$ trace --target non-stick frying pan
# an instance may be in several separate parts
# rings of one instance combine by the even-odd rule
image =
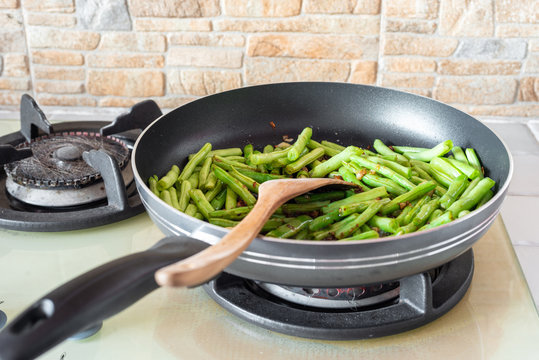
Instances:
[[[258,147],[281,142],[284,135],[294,137],[306,126],[313,127],[313,139],[324,139],[347,145],[368,146],[376,137],[388,144],[430,147],[449,138],[458,146],[475,148],[486,169],[486,174],[496,181],[495,196],[483,207],[462,218],[435,229],[397,237],[341,243],[256,238],[250,246],[226,271],[247,278],[280,284],[314,287],[340,287],[393,280],[428,270],[452,260],[470,248],[486,231],[496,216],[507,191],[513,167],[511,158],[506,146],[491,130],[474,118],[445,104],[420,96],[377,87],[336,83],[285,83],[244,88],[206,97],[183,106],[159,118],[145,130],[135,145],[132,162],[137,187],[147,211],[154,222],[166,235],[180,235],[166,238],[147,251],[127,256],[82,275],[40,299],[7,326],[0,334],[0,359],[33,358],[68,337],[117,313],[157,287],[153,277],[155,270],[195,253],[219,240],[227,230],[184,215],[161,201],[146,187],[146,180],[154,174],[162,175],[174,164],[183,165],[188,155],[195,152],[206,142],[211,142],[215,148],[238,147],[251,143]]]

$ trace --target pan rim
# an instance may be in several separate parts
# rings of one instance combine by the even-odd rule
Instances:
[[[441,229],[445,229],[451,227],[456,227],[461,223],[466,221],[473,216],[488,211],[492,205],[501,198],[505,196],[513,175],[514,169],[514,164],[512,155],[506,143],[500,136],[481,121],[469,114],[452,106],[435,99],[409,92],[373,85],[355,84],[340,82],[306,81],[299,82],[285,82],[247,86],[226,91],[202,97],[180,106],[173,109],[169,112],[160,116],[152,122],[144,129],[135,142],[131,156],[131,164],[137,184],[144,184],[143,188],[147,194],[155,200],[161,201],[154,193],[150,191],[146,183],[140,176],[135,160],[139,144],[146,133],[158,122],[164,117],[181,108],[187,107],[200,101],[213,97],[232,92],[243,91],[252,88],[281,86],[289,84],[325,84],[367,88],[388,91],[398,94],[405,94],[408,96],[426,99],[430,102],[434,102],[450,108],[467,116],[480,124],[487,130],[490,131],[503,146],[508,157],[509,170],[507,174],[507,179],[492,198],[479,209],[472,212],[461,218],[456,219],[447,224],[442,225],[435,228],[421,231],[421,235],[428,235]],[[264,236],[258,236],[256,239],[272,242],[279,244],[287,244],[317,246],[356,246],[359,244],[368,244],[385,242],[400,241],[417,236],[418,232],[396,236],[390,236],[374,239],[343,241],[334,240],[324,241],[320,241],[289,239],[282,239]],[[169,208],[175,211],[179,216],[221,233],[221,237],[225,235],[230,231],[227,229],[187,215],[169,205],[164,203]]]

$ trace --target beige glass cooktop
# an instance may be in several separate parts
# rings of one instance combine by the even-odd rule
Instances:
[[[441,318],[420,328],[400,334],[382,338],[356,341],[328,341],[310,340],[279,334],[250,324],[232,315],[211,300],[202,289],[158,289],[131,307],[105,322],[103,328],[95,335],[83,341],[67,340],[43,355],[42,359],[132,359],[356,359],[536,359],[539,348],[539,319],[502,221],[499,217],[488,232],[475,246],[475,272],[471,287],[460,303]],[[35,300],[67,280],[104,262],[126,254],[145,249],[163,236],[145,213],[119,223],[91,229],[58,233],[34,233],[0,230],[0,308],[11,320]]]

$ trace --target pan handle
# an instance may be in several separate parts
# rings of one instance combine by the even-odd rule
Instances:
[[[0,360],[34,358],[71,336],[86,330],[99,324],[105,319],[112,316],[128,307],[158,287],[153,275],[157,269],[199,252],[206,248],[208,244],[185,236],[164,238],[150,249],[120,258],[100,266],[62,285],[37,301],[5,327],[0,333]]]

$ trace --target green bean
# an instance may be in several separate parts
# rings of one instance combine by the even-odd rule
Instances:
[[[446,193],[441,197],[440,201],[440,205],[443,209],[447,209],[452,204],[459,198],[469,184],[467,180],[467,175],[462,174],[455,178],[451,183]]]
[[[212,218],[210,217],[208,221],[211,224],[223,227],[232,227],[236,226],[239,222],[239,221],[232,220],[221,218]]]
[[[285,176],[265,173],[261,173],[259,172],[241,168],[235,168],[238,172],[253,179],[254,180],[259,183],[262,183],[266,181],[285,178]]]
[[[480,208],[482,206],[486,203],[493,197],[494,193],[492,190],[489,190],[481,199],[477,205],[476,204],[476,208]]]
[[[212,157],[209,157],[205,158],[198,176],[199,182],[199,187],[205,189],[205,185],[207,180],[207,178],[211,170],[212,161]]]
[[[189,204],[190,198],[189,192],[192,188],[191,183],[188,181],[182,181],[181,184],[178,203],[178,207],[180,211],[185,211]]]
[[[306,228],[304,228],[301,230],[292,237],[291,237],[292,239],[305,240],[310,240],[310,233],[308,229]]]
[[[309,178],[310,176],[308,171],[302,169],[298,173],[297,171],[296,178]]]
[[[157,188],[157,182],[156,178],[152,176],[148,180],[149,187],[152,192],[156,195],[159,196],[160,194],[159,190]]]
[[[472,189],[466,197],[462,197],[451,205],[447,210],[447,212],[450,212],[455,216],[459,214],[463,210],[469,210],[479,203],[481,200],[495,184],[495,181],[487,177],[481,179],[477,185]]]
[[[421,197],[430,191],[434,190],[437,184],[433,181],[429,181],[418,185],[413,189],[402,195],[400,195],[393,199],[382,207],[381,212],[384,216],[385,215],[389,214],[399,209],[399,204],[409,202],[416,199]]]
[[[312,150],[306,154],[302,156],[295,161],[287,165],[284,170],[288,174],[292,174],[299,171],[301,169],[306,166],[310,163],[324,155],[324,151],[323,148],[317,148]],[[287,158],[290,160],[290,157]]]
[[[410,179],[412,170],[410,167],[403,166],[396,162],[395,161],[387,160],[377,156],[368,156],[367,159],[375,163],[380,164],[389,168],[408,179]]]
[[[171,187],[168,189],[163,191],[168,191],[170,194],[171,205],[176,209],[180,209],[178,201],[178,195],[175,187]]]
[[[222,190],[224,186],[223,182],[221,181],[217,181],[216,185],[213,189],[209,190],[204,194],[206,198],[209,202],[213,200]]]
[[[427,171],[424,170],[424,169],[417,166],[412,166],[412,170],[416,171],[419,177],[420,177],[426,180],[433,180],[433,178],[429,175]]]
[[[430,165],[433,169],[446,175],[450,178],[451,182],[453,180],[460,175],[461,175],[461,172],[450,163],[448,159],[438,157],[431,159]]]
[[[481,164],[479,159],[474,149],[472,148],[468,148],[465,150],[465,154],[469,164],[475,168],[479,171],[479,176],[481,179],[484,175],[483,173]]]
[[[209,151],[205,156],[206,157],[211,157],[215,155],[222,156],[222,157],[235,156],[241,156],[242,154],[242,149],[238,148],[228,148],[224,149],[218,149]],[[191,160],[197,154],[191,154],[188,156],[188,160]]]
[[[368,225],[378,228],[385,232],[390,233],[396,233],[399,226],[398,222],[395,218],[383,217],[375,215],[368,221]]]
[[[314,202],[330,200],[331,201],[335,200],[339,200],[345,198],[345,192],[341,190],[336,190],[332,191],[316,193],[312,193],[304,194],[294,198],[293,201],[299,204]]]
[[[195,167],[204,160],[211,150],[213,146],[209,143],[207,143],[191,158],[183,169],[178,178],[180,180],[187,180],[191,176],[194,171]]]
[[[332,142],[325,140],[320,141],[321,145],[329,147],[339,151],[339,152],[344,150],[345,148],[345,146],[340,145],[333,142]]]
[[[454,218],[451,211],[446,211],[446,212],[436,218],[429,223],[419,228],[419,231],[430,229],[451,222]]]
[[[439,199],[433,199],[428,202],[421,207],[420,211],[416,214],[412,220],[412,223],[416,225],[418,227],[420,227],[427,222],[431,215],[437,208],[439,204]]]
[[[381,155],[377,154],[373,155],[369,155],[366,153],[369,156],[376,156],[383,159],[395,162],[401,165],[407,167],[411,167],[409,159],[399,154],[395,155]]]
[[[331,158],[312,169],[310,173],[311,177],[323,177],[326,175],[342,166],[342,161],[349,161],[352,156],[357,155],[361,155],[362,150],[354,146],[349,146],[344,150]]]
[[[394,181],[388,178],[386,178],[372,174],[367,173],[362,177],[362,181],[366,184],[371,187],[377,187],[384,186],[387,190],[387,192],[391,194],[397,196],[405,193],[408,191],[402,187]]]
[[[238,220],[242,219],[249,213],[252,208],[252,206],[245,206],[243,207],[237,207],[232,209],[220,210],[216,210],[209,213],[209,216],[213,218],[222,218],[232,220]]]
[[[373,230],[369,230],[371,231],[362,232],[358,234],[353,235],[349,237],[338,240],[339,241],[344,241],[361,240],[377,238],[379,238],[379,233]]]
[[[354,220],[347,224],[342,228],[335,232],[335,237],[338,239],[342,239],[348,237],[368,221],[379,211],[382,206],[382,203],[378,201],[375,201],[364,211]]]
[[[363,192],[353,195],[341,200],[335,201],[324,207],[322,211],[324,214],[335,210],[344,205],[348,205],[354,203],[365,201],[372,200],[379,198],[387,197],[388,195],[387,191],[385,187],[378,187],[365,192]]]
[[[453,179],[444,173],[440,171],[439,171],[433,167],[430,167],[430,169],[429,174],[433,177],[436,182],[442,185],[447,188],[449,187]]]
[[[223,208],[224,205],[226,200],[226,196],[227,188],[223,188],[210,202],[210,203],[215,210],[219,210]]]
[[[225,209],[229,210],[235,208],[237,205],[237,195],[231,188],[227,186],[226,190],[226,194]]]
[[[450,140],[446,140],[441,143],[430,149],[418,152],[406,152],[402,154],[410,159],[419,160],[428,162],[432,160],[433,158],[443,156],[453,148],[453,142]]]
[[[332,224],[337,221],[357,212],[361,212],[365,211],[368,207],[374,200],[367,201],[361,202],[344,205],[328,213],[321,215],[317,217],[310,223],[309,228],[311,231],[315,231],[320,230],[327,226]]]
[[[213,171],[211,171],[208,176],[205,185],[205,190],[209,191],[215,187],[218,181],[218,180]],[[194,185],[193,188],[195,187]],[[213,167],[213,164],[212,165]]]
[[[305,127],[302,131],[298,136],[296,141],[288,152],[287,155],[288,160],[292,162],[298,160],[302,152],[305,148],[307,143],[310,139],[312,135],[312,129],[309,127]]]
[[[396,233],[394,234],[397,236],[413,232],[417,230],[417,226],[412,222],[408,224],[400,227],[399,227]]]
[[[166,175],[160,179],[157,183],[157,190],[162,191],[174,185],[174,184],[178,178],[178,175],[180,171],[178,166],[174,165],[173,165]]]
[[[340,174],[344,181],[350,182],[356,184],[363,191],[367,191],[371,188],[370,187],[364,184],[359,180],[358,179],[355,173],[351,171],[348,167],[344,166],[343,166],[338,169],[339,174]],[[348,163],[344,162],[343,161],[343,165]],[[379,186],[381,185],[376,185]]]
[[[301,215],[286,224],[279,227],[267,233],[266,236],[270,237],[283,238],[291,238],[303,229],[308,226],[308,225],[312,219],[310,216],[305,215]]]
[[[468,161],[464,152],[462,148],[458,146],[454,146],[452,149],[452,153],[453,153],[455,159],[464,163],[468,164]]]
[[[194,216],[197,212],[198,211],[197,207],[193,203],[189,203],[185,210],[185,214],[190,216]]]
[[[252,166],[254,165],[250,163],[249,158],[252,153],[253,155],[254,149],[254,148],[252,144],[249,144],[245,146],[243,150],[243,154],[245,159],[245,163],[250,166]]]
[[[395,152],[402,154],[406,152],[411,153],[423,152],[429,150],[428,148],[419,147],[403,146],[394,146],[396,145],[392,146],[392,147]]]
[[[373,170],[382,175],[394,181],[399,185],[403,187],[408,190],[415,188],[414,184],[403,176],[397,173],[393,170],[387,167],[373,162],[365,158],[353,154],[350,158],[351,161],[357,164],[370,170]]]
[[[246,205],[250,206],[255,204],[256,199],[249,191],[241,182],[230,175],[229,173],[217,166],[213,166],[213,171],[217,178],[230,187],[233,191],[237,193],[240,198],[244,201]]]
[[[387,146],[379,139],[375,139],[373,143],[373,147],[377,152],[378,154],[383,155],[390,155],[394,156],[399,159],[407,162],[407,158],[400,154],[399,154],[392,150]]]
[[[199,212],[196,212],[193,216],[198,219],[200,220],[204,220],[205,219],[203,215]]]
[[[259,154],[253,153],[249,158],[250,162],[255,165],[264,164],[268,164],[282,157],[287,157],[287,153],[291,148],[290,147],[283,150],[279,150],[268,153],[263,153]]]
[[[215,210],[213,208],[206,198],[203,193],[200,189],[193,189],[189,191],[189,194],[192,200],[196,206],[199,212],[203,215],[205,219],[209,219],[209,213]]]
[[[199,178],[198,173],[194,173],[186,180],[189,181],[191,183],[191,187],[194,189],[199,187]],[[180,182],[180,186],[182,181],[183,180],[178,179],[177,183]],[[210,179],[207,179],[207,183],[209,180]]]
[[[229,172],[229,176],[230,175],[238,180],[244,185],[251,191],[255,193],[258,193],[258,189],[260,185],[260,184],[253,179],[247,176],[240,173],[233,167],[232,166],[232,171]]]
[[[433,221],[435,219],[443,214],[443,210],[439,209],[435,209],[430,216],[428,220],[429,223]]]
[[[287,203],[281,206],[280,208],[284,214],[291,215],[289,214],[294,214],[309,213],[315,211],[319,211],[323,207],[327,206],[331,202],[328,200],[326,201],[321,201],[305,203],[301,204],[291,203]]]
[[[400,226],[406,225],[405,224],[404,219],[405,219],[408,214],[409,214],[413,207],[413,205],[409,204],[402,209],[400,213],[396,218],[397,221]]]
[[[462,211],[458,214],[457,218],[460,218],[465,216],[471,212],[470,210],[464,210]]]
[[[169,190],[165,190],[160,192],[160,196],[161,200],[162,200],[166,203],[171,206],[173,206],[172,204],[171,195],[170,197],[170,192],[167,191]]]
[[[221,157],[221,156],[216,155],[214,156],[213,157],[213,164],[225,170],[230,171],[232,167],[239,168],[247,169],[252,171],[256,171],[258,169],[257,168],[244,163],[239,162],[235,161],[229,160],[225,157]]]
[[[332,157],[340,153],[341,151],[328,146],[322,144],[312,139],[311,138],[307,144],[307,147],[312,150],[312,149],[316,148],[321,147],[324,149],[325,155]]]
[[[467,197],[471,190],[478,184],[481,179],[481,178],[478,177],[469,182],[469,184],[464,191],[460,196],[461,198]]]
[[[412,208],[409,213],[405,216],[403,220],[403,224],[406,225],[410,223],[413,219],[420,211],[423,205],[427,203],[427,202],[431,200],[431,198],[429,195],[425,195],[419,199]]]
[[[468,164],[458,160],[454,159],[447,159],[447,161],[462,173],[466,175],[469,179],[473,179],[479,176],[479,171],[474,167]]]

